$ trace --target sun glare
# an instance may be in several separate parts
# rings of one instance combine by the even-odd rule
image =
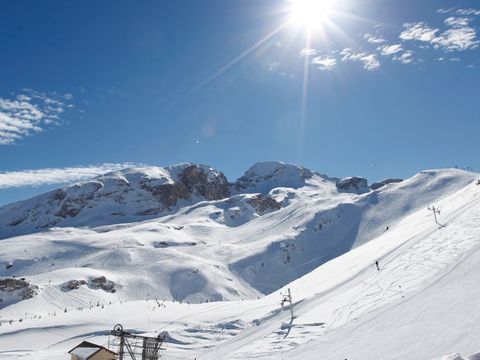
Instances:
[[[334,0],[291,0],[290,2],[291,6],[290,11],[291,20],[294,24],[303,26],[310,30],[317,28],[322,26],[332,13],[333,9]]]

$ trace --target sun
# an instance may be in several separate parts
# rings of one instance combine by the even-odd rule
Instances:
[[[290,6],[289,11],[290,19],[293,24],[302,26],[310,30],[322,27],[332,14],[335,0],[289,0]]]

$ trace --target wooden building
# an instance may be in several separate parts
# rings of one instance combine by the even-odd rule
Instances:
[[[87,341],[84,341],[72,349],[68,352],[71,356],[71,360],[116,360],[116,353],[102,346],[91,343]]]

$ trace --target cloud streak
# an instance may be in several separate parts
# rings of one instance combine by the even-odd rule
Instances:
[[[462,16],[480,16],[480,10],[471,8],[465,9],[455,9],[452,8],[448,9],[441,9],[437,10],[438,13],[443,14],[454,14]]]
[[[390,45],[380,48],[381,52],[381,55],[386,56],[393,55],[403,51],[401,44],[396,44],[394,45]]]
[[[28,136],[42,132],[47,127],[53,125],[59,125],[61,121],[60,115],[68,108],[73,107],[73,105],[68,103],[74,97],[70,94],[66,94],[62,96],[54,95],[50,95],[43,93],[29,90],[25,90],[23,94],[20,94],[13,98],[6,98],[0,97],[0,145],[6,145],[13,144],[22,139]]]
[[[365,70],[372,71],[376,70],[380,67],[380,63],[377,58],[376,54],[363,52],[356,53],[351,50],[353,49],[346,48],[339,53],[343,56],[342,59],[343,62],[361,62]]]
[[[319,70],[324,71],[331,71],[335,69],[337,65],[337,61],[335,58],[328,56],[320,56],[313,59],[312,60],[312,64],[313,64],[317,65]]]
[[[5,172],[0,172],[0,189],[16,188],[23,187],[35,187],[47,185],[73,183],[79,181],[87,180],[106,173],[140,165],[131,163],[122,163],[118,164],[107,163],[103,164],[97,165],[92,165],[81,167],[51,168],[32,170],[13,171]]]
[[[374,44],[378,44],[385,43],[386,41],[384,38],[367,33],[367,34],[364,35],[364,37],[367,41],[369,43]]]

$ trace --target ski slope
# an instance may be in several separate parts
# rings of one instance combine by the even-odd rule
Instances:
[[[269,321],[269,326],[242,335],[231,341],[232,345],[221,345],[207,359],[260,357],[273,358],[300,358],[317,359],[320,353],[323,359],[347,358],[352,359],[426,359],[460,349],[468,354],[478,349],[478,286],[474,285],[479,279],[474,267],[480,259],[480,190],[473,185],[440,202],[448,213],[444,218],[445,228],[432,223],[432,218],[422,211],[407,218],[392,231],[328,263],[288,286],[300,299],[295,308],[296,317],[291,327],[287,326],[289,313]],[[382,271],[376,271],[374,263],[378,258]],[[243,345],[235,355],[236,346],[239,342]],[[244,342],[238,341],[241,336],[245,336]],[[397,353],[391,351],[398,348]]]
[[[476,335],[480,330],[478,274],[475,270],[480,258],[480,186],[475,184],[477,175],[454,170],[425,171],[406,181],[362,194],[337,192],[332,182],[316,176],[297,189],[278,187],[266,190],[284,204],[282,208],[231,226],[211,218],[210,214],[230,209],[232,204],[238,205],[238,194],[231,199],[201,202],[181,209],[175,214],[144,222],[93,228],[58,228],[46,232],[2,240],[0,262],[15,258],[17,274],[39,286],[39,294],[31,299],[19,301],[0,310],[0,359],[64,359],[67,351],[83,339],[108,345],[108,332],[116,322],[141,333],[169,332],[170,338],[164,359],[244,359],[248,358],[339,359],[433,359],[457,352],[466,355],[480,350]],[[71,277],[87,280],[102,275],[117,285],[115,294],[83,286],[70,292],[61,288]],[[290,324],[290,312],[280,307],[281,295],[289,287],[293,295],[295,319]],[[426,206],[432,204],[443,210],[437,225]],[[380,272],[374,267],[376,259],[380,265]],[[291,260],[285,261],[285,247]]]

